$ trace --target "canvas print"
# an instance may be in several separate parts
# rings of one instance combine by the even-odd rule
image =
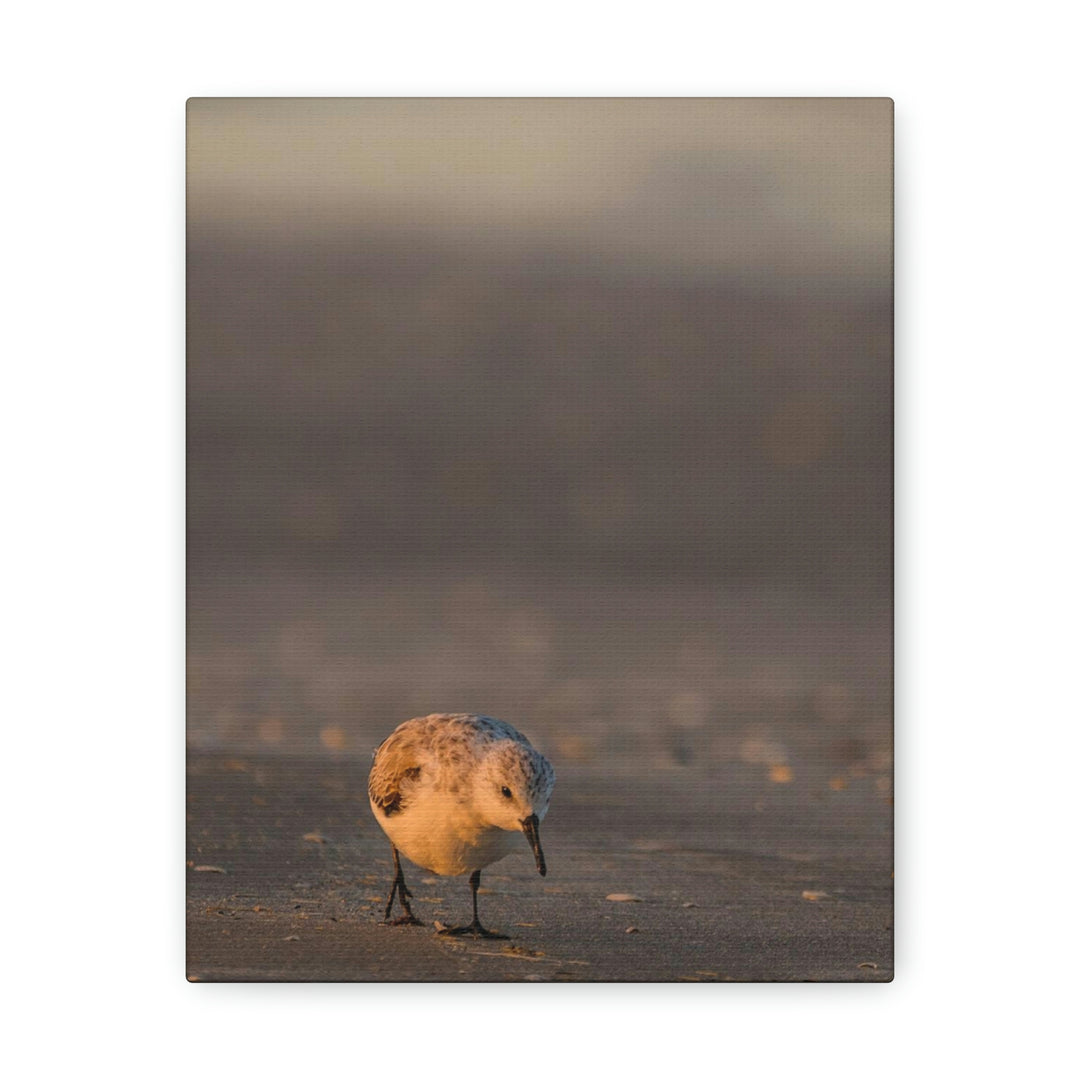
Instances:
[[[893,978],[893,109],[889,99],[205,99],[187,102],[187,974],[190,981],[887,982]]]

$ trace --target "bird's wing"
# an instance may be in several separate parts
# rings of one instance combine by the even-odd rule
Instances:
[[[377,749],[369,778],[368,791],[371,802],[388,817],[404,809],[410,791],[419,779],[421,771],[420,756],[411,739],[398,737],[396,732]]]

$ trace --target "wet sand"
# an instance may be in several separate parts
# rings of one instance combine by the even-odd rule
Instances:
[[[509,941],[438,937],[432,923],[466,923],[471,913],[467,878],[438,878],[405,862],[415,912],[426,927],[385,927],[382,917],[391,878],[390,849],[366,802],[367,762],[349,758],[230,755],[192,751],[188,760],[187,973],[191,981],[890,981],[893,973],[892,808],[884,778],[870,774],[838,779],[820,766],[793,766],[790,782],[777,783],[762,766],[736,764],[656,770],[562,766],[542,837],[549,869],[545,879],[538,875],[527,847],[484,871],[479,911],[484,925],[509,935]],[[620,893],[636,900],[607,900]]]

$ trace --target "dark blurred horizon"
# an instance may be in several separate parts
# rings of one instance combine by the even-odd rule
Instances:
[[[886,761],[891,743],[892,471],[891,102],[880,100],[254,100],[194,99],[189,106],[188,404],[189,737],[201,744],[354,750],[415,712],[474,710],[501,713],[572,759],[610,752],[674,762],[758,753],[772,767],[801,754],[837,755],[854,768]]]

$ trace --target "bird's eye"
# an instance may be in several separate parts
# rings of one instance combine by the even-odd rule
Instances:
[[[512,793],[510,789],[504,786],[502,789],[502,794],[508,799],[512,797]]]

